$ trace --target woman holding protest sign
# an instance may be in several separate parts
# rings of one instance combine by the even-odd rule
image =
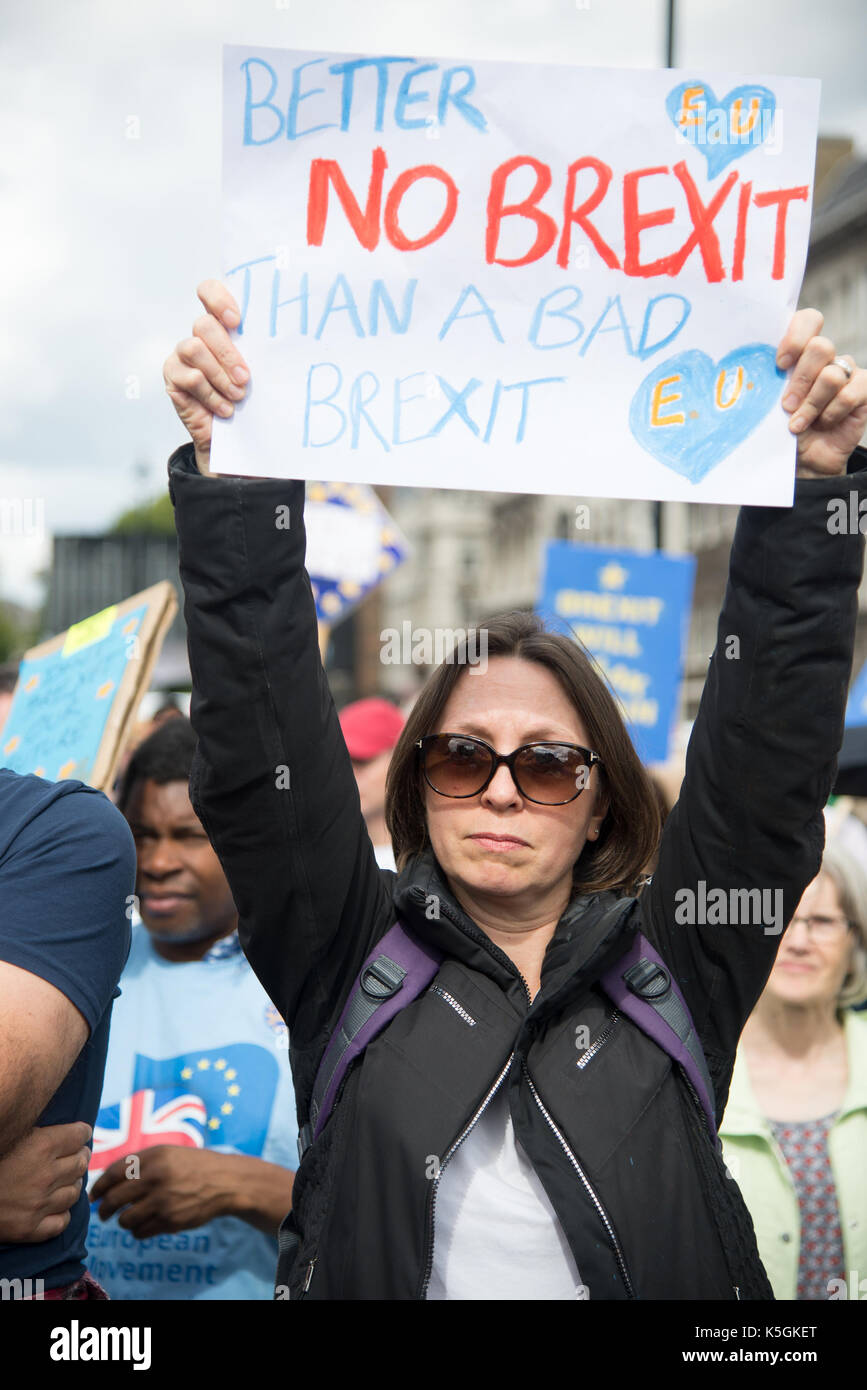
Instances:
[[[321,1298],[770,1299],[746,1207],[721,1158],[717,1136],[740,1031],[768,977],[782,930],[821,859],[822,815],[842,734],[863,544],[860,536],[829,534],[827,501],[843,493],[867,494],[867,454],[855,448],[867,421],[867,374],[836,358],[816,310],[796,314],[779,348],[778,365],[792,369],[799,480],[793,509],[744,508],[739,521],[720,633],[691,742],[681,797],[666,823],[653,882],[638,899],[636,884],[657,840],[655,799],[609,692],[579,647],[522,613],[488,622],[486,670],[466,670],[459,652],[432,674],[394,751],[386,806],[399,874],[378,870],[318,651],[315,609],[304,565],[303,482],[207,476],[213,414],[230,415],[249,378],[231,333],[240,315],[226,287],[209,280],[198,291],[206,312],[165,364],[167,390],[193,441],[170,460],[194,688],[191,716],[200,740],[190,795],[220,857],[239,909],[242,944],[288,1025],[304,1152],[281,1242],[278,1296]],[[731,910],[675,917],[685,891],[704,905],[712,889]],[[738,659],[726,659],[724,638],[739,635]],[[288,505],[292,529],[274,526]]]

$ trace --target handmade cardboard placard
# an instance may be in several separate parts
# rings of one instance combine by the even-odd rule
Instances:
[[[252,373],[247,397],[229,421],[216,420],[211,467],[220,472],[447,488],[782,505],[792,504],[796,445],[780,403],[786,378],[775,366],[776,349],[798,300],[810,225],[819,84],[812,80],[686,70],[612,70],[229,47],[224,50],[223,167],[225,280],[243,312],[238,342]]]
[[[22,660],[13,699],[0,738],[2,766],[23,774],[32,773],[52,781],[77,779],[107,792],[112,786],[114,773],[165,636],[177,610],[177,597],[170,581],[163,581],[72,626],[65,632],[27,651]]]

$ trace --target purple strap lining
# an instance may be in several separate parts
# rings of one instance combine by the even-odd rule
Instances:
[[[643,957],[666,969],[673,989],[679,998],[695,1031],[686,1003],[664,961],[643,935],[639,934],[626,954],[613,966],[600,977],[600,983],[617,1008],[626,1015],[669,1056],[682,1067],[698,1094],[712,1135],[717,1136],[715,1116],[705,1082],[692,1056],[671,1027],[647,1001],[632,993],[623,977],[625,972]]]
[[[371,1040],[408,1003],[418,997],[439,971],[443,956],[430,947],[411,938],[398,922],[381,939],[365,961],[366,966],[383,953],[407,972],[399,988],[373,1012],[343,1055],[327,1088],[317,1115],[313,1133],[314,1140],[318,1137],[331,1111],[338,1088],[351,1062],[361,1053]],[[340,1046],[341,1030],[356,990],[357,980],[347,1000],[320,1067],[328,1069],[335,1050]]]

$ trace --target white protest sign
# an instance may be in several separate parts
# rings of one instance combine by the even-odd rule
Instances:
[[[775,350],[797,302],[808,242],[819,91],[818,81],[685,70],[625,71],[403,57],[369,57],[233,47],[224,50],[224,278],[242,309],[241,349],[252,371],[248,397],[229,422],[216,421],[211,467],[223,472],[486,490],[791,505],[796,444],[780,404],[785,377],[775,367]]]

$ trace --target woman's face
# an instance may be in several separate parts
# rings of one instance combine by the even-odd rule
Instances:
[[[425,786],[428,828],[434,853],[458,896],[517,899],[526,894],[528,904],[541,895],[569,895],[573,866],[588,838],[598,831],[608,806],[594,765],[586,787],[573,802],[548,807],[528,800],[520,794],[507,767],[501,765],[485,790],[474,797],[459,799],[446,797]],[[484,673],[464,673],[452,692],[434,732],[469,734],[484,740],[500,753],[506,754],[532,741],[560,741],[590,747],[586,729],[556,678],[538,663],[510,657],[491,658]]]
[[[851,964],[854,945],[852,932],[847,930],[835,885],[829,877],[820,873],[805,890],[794,917],[783,935],[774,967],[765,992],[779,1002],[798,1004],[835,1004]],[[805,918],[817,919],[819,931],[806,925]]]

